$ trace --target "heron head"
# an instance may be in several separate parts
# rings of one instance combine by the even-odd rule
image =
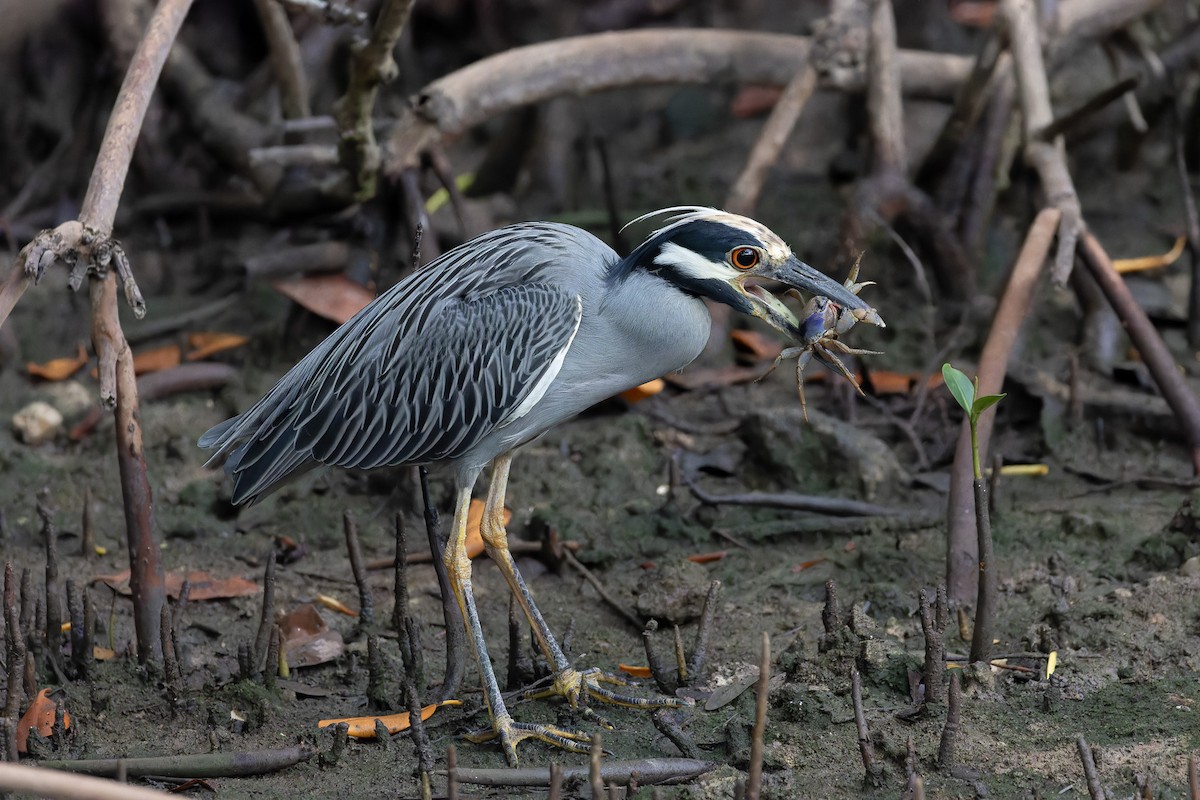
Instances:
[[[765,226],[749,218],[709,208],[684,206],[659,210],[633,220],[630,225],[659,215],[672,214],[666,225],[656,231],[626,259],[661,275],[689,293],[719,301],[743,313],[758,317],[792,337],[797,335],[799,323],[794,313],[762,286],[762,281],[776,281],[791,287],[824,297],[851,311],[858,320],[883,325],[877,312],[846,287],[798,259],[782,239]]]

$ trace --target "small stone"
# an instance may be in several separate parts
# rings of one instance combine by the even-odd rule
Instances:
[[[19,439],[26,444],[36,446],[51,440],[63,429],[63,415],[51,405],[42,401],[36,401],[24,407],[13,416],[12,421],[13,430]]]
[[[1194,556],[1184,561],[1180,568],[1180,573],[1185,576],[1191,576],[1200,575],[1200,556]]]
[[[47,401],[53,406],[67,419],[73,419],[81,416],[98,404],[98,396],[94,391],[90,390],[78,381],[70,380],[54,383],[48,383],[41,390]]]

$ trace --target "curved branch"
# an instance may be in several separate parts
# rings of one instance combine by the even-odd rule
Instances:
[[[472,64],[431,83],[413,99],[413,106],[401,119],[389,141],[385,158],[387,173],[393,177],[415,161],[417,154],[438,135],[455,135],[508,110],[563,95],[581,95],[628,86],[725,82],[787,85],[807,61],[811,47],[809,37],[755,32],[699,29],[618,31],[573,37],[512,49]],[[897,58],[905,90],[917,95],[951,98],[972,67],[969,57],[902,50]],[[859,71],[846,78],[828,79],[824,87],[860,92],[865,86],[865,74]]]

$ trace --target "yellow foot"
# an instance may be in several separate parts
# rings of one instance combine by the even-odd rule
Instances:
[[[465,735],[467,740],[476,743],[488,742],[499,737],[509,767],[517,767],[519,761],[516,748],[522,742],[528,739],[534,739],[575,753],[586,753],[590,751],[590,737],[582,733],[546,725],[516,722],[510,715],[505,714],[494,720],[492,729]]]
[[[569,667],[557,673],[551,686],[543,690],[532,690],[525,693],[525,699],[538,699],[555,696],[564,697],[573,708],[579,707],[581,699],[585,706],[591,698],[607,704],[631,708],[653,708],[691,706],[695,702],[688,698],[683,699],[663,696],[645,698],[619,693],[601,685],[628,686],[626,682],[614,676],[602,673],[597,667],[580,671]],[[605,727],[612,727],[593,714]]]

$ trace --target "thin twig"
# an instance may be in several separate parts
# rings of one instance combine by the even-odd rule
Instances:
[[[275,595],[276,581],[275,577],[276,561],[273,548],[267,552],[263,583],[263,596],[260,617],[260,623],[256,633],[253,649],[253,661],[256,669],[264,665],[272,628],[275,627]]]
[[[283,116],[289,119],[308,118],[311,114],[308,93],[308,85],[299,46],[293,33],[287,13],[275,0],[254,0],[254,4],[262,25],[268,47],[272,68],[279,83]]]
[[[861,677],[857,668],[852,668],[851,675],[852,702],[861,758],[864,766],[865,774],[864,781],[873,783],[879,781],[880,768],[876,763],[862,700],[862,692]]]
[[[760,196],[763,184],[771,168],[775,165],[805,106],[816,89],[819,75],[806,58],[800,69],[787,85],[764,125],[746,163],[725,200],[725,208],[731,212],[746,215],[752,214]]]
[[[682,783],[691,780],[711,770],[716,766],[713,762],[680,758],[648,758],[629,761],[604,760],[600,766],[599,775],[602,784],[628,785],[634,777],[639,785]],[[544,767],[512,768],[472,768],[459,765],[458,770],[458,783],[495,787],[546,787],[550,785],[551,773]],[[590,782],[591,763],[584,765],[570,765],[561,768],[562,781],[566,784]]]
[[[601,772],[602,754],[603,752],[600,733],[592,735],[591,742],[588,775],[592,800],[604,800],[604,783]]]
[[[1200,762],[1195,755],[1189,756],[1187,769],[1190,800],[1200,800]]]
[[[430,494],[427,468],[423,466],[417,468],[424,508],[426,531],[440,592],[446,641],[446,659],[442,685],[437,698],[439,702],[456,697],[465,672],[467,647],[463,620],[451,586],[447,570],[442,555],[446,548],[446,542],[441,533],[439,514]]]
[[[604,601],[614,610],[634,627],[640,631],[643,627],[641,620],[614,597],[608,591],[601,580],[578,560],[569,549],[563,548],[562,552],[564,561],[590,583]]]
[[[358,536],[357,526],[351,512],[347,510],[343,515],[343,527],[353,578],[358,590],[359,598],[359,620],[364,627],[370,627],[374,622],[374,605],[368,581],[367,571]]]
[[[748,772],[746,796],[748,800],[759,800],[761,795],[763,758],[769,694],[771,655],[770,636],[765,631],[761,638],[761,644],[759,664],[759,673],[755,689],[756,694],[755,719],[752,734],[750,759]]]

